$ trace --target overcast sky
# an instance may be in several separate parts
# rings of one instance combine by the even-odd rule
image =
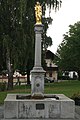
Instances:
[[[51,13],[51,15],[53,19],[52,25],[50,25],[47,33],[49,37],[50,36],[52,38],[53,44],[50,48],[49,46],[49,50],[50,50],[54,53],[56,52],[57,48],[62,41],[63,39],[63,33],[64,35],[67,31],[68,33],[70,23],[72,25],[78,21],[80,21],[80,0],[62,0],[62,5],[60,9],[60,10],[55,13],[54,12],[53,10]]]

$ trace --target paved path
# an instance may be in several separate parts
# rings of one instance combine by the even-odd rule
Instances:
[[[2,104],[0,107],[0,119],[1,120],[1,118],[5,117],[4,116],[4,106]]]
[[[30,120],[80,120],[80,106],[76,106],[75,109],[75,119],[28,119]],[[4,118],[4,106],[2,104],[0,107],[0,120]],[[19,119],[13,119],[15,120],[19,120]],[[20,120],[23,120],[21,118]],[[25,120],[27,120],[27,119],[23,119]],[[8,119],[7,118],[7,120],[8,120]],[[10,118],[10,120],[11,120],[11,119]]]

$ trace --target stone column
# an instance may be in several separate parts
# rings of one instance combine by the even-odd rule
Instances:
[[[44,76],[45,72],[42,67],[41,64],[41,39],[42,41],[41,35],[43,31],[43,25],[41,24],[35,24],[35,29],[34,27],[35,35],[35,61],[33,69],[31,72],[31,91],[32,97],[43,97],[44,89]]]
[[[43,25],[42,24],[40,25],[35,25],[34,32],[35,30],[35,63],[34,67],[41,67],[41,38],[42,40],[41,36],[43,29]]]

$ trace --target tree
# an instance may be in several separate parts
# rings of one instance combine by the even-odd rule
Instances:
[[[9,70],[8,71],[8,89],[12,89],[13,87],[12,66],[14,71],[16,68],[21,70],[26,69],[26,67],[29,63],[30,59],[32,62],[34,47],[34,27],[35,21],[34,12],[35,0],[4,0],[0,0],[0,38],[2,46],[0,46],[0,48],[2,51],[2,53],[0,53],[2,57],[2,59],[0,56],[0,60],[3,59],[5,60],[3,60],[6,65],[5,69]],[[48,0],[44,0],[44,2],[43,4],[43,0],[40,0],[41,5],[42,3],[43,15],[45,15],[46,5],[50,7],[48,8],[51,8],[51,4],[55,9],[59,8],[59,6],[61,3],[61,1],[55,0],[50,1]],[[45,26],[46,30],[45,28],[46,31],[48,27],[48,23],[50,23],[51,22],[51,18],[45,18],[43,17],[43,22],[47,23],[46,24]],[[2,63],[2,69],[4,69],[3,62]],[[44,20],[45,19],[45,22]]]
[[[4,1],[0,1],[0,30],[1,36],[0,40],[2,37],[2,52],[3,50],[2,54],[5,59],[6,63],[4,64],[6,64],[6,68],[8,71],[8,89],[12,89],[13,85],[13,80],[12,67],[11,65],[13,64],[14,69],[21,67],[22,67],[23,63],[23,61],[25,65],[27,60],[26,54],[28,55],[30,51],[29,50],[28,51],[29,47],[27,47],[29,44],[29,40],[30,42],[31,43],[32,37],[30,39],[29,35],[27,36],[28,32],[26,35],[26,31],[25,27],[26,23],[25,17],[26,19],[26,10],[25,3],[26,5],[26,0],[22,1],[24,0],[17,0],[19,1],[11,0],[2,0]],[[32,30],[31,23],[30,26],[28,25],[29,27],[27,28],[31,31]],[[30,48],[33,45],[31,44]],[[24,62],[24,58],[26,59]]]
[[[65,35],[64,33],[64,39],[61,44],[58,48],[57,52],[58,60],[57,58],[57,63],[62,70],[71,71],[76,71],[78,74],[80,80],[80,22],[78,22],[73,25],[68,26],[70,27],[69,32],[68,31]]]

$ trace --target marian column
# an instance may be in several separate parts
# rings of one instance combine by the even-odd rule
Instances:
[[[35,11],[36,23],[34,27],[35,35],[35,61],[33,69],[31,72],[31,89],[32,97],[35,97],[33,98],[38,97],[43,97],[44,95],[43,96],[44,90],[44,76],[45,72],[42,67],[41,64],[41,42],[42,38],[43,26],[41,21],[42,17],[42,9],[39,2],[37,2],[35,6]]]

